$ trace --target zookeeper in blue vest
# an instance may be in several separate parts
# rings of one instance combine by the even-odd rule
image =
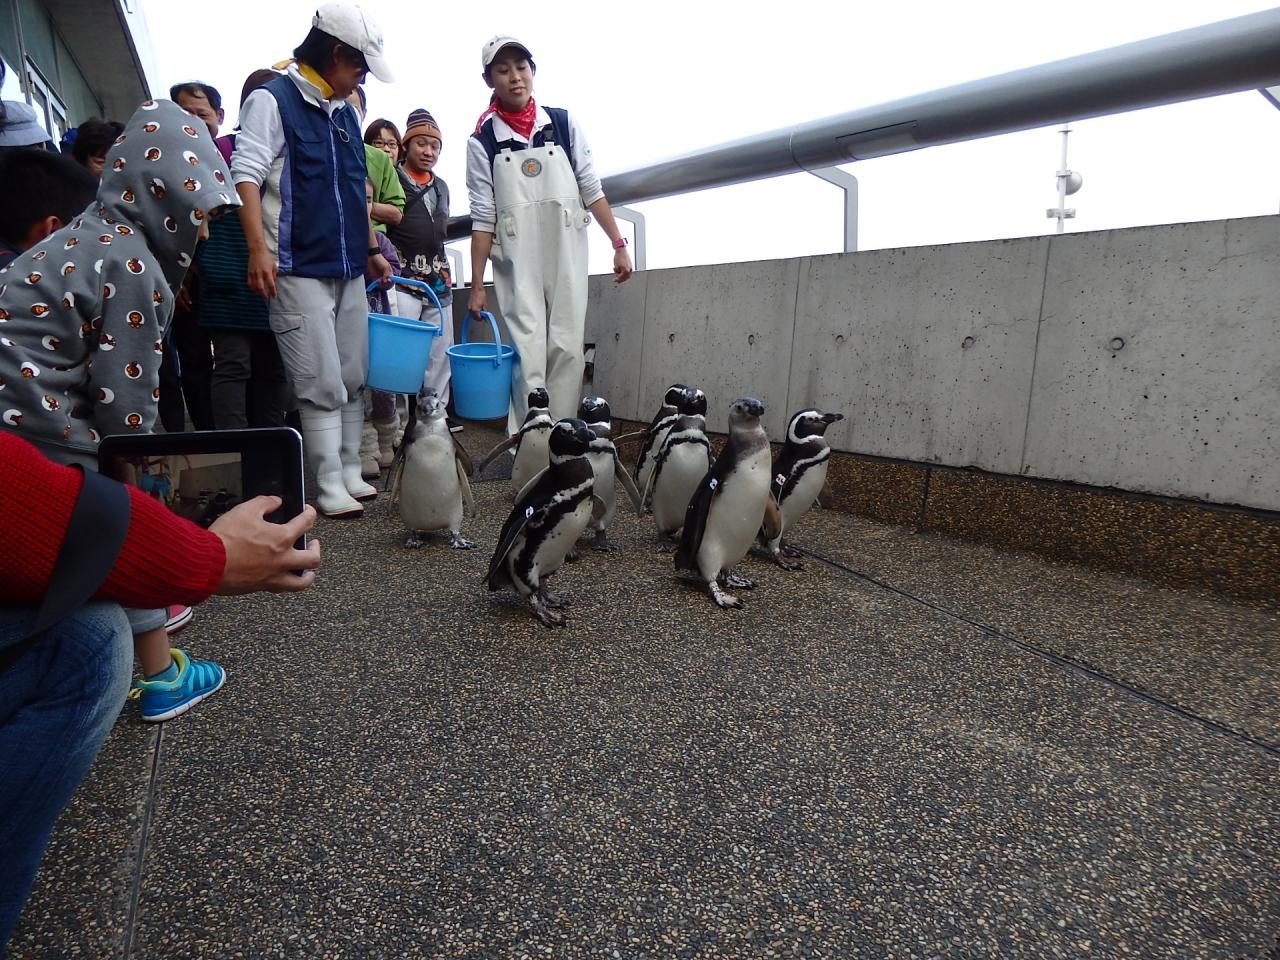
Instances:
[[[376,490],[362,479],[359,450],[364,418],[363,392],[368,363],[367,305],[363,287],[366,264],[386,282],[392,269],[380,252],[367,212],[365,147],[355,112],[346,99],[369,72],[385,83],[393,79],[382,55],[382,34],[371,18],[355,5],[331,3],[318,7],[309,32],[284,75],[253,92],[240,108],[240,130],[230,170],[242,203],[241,218],[249,248],[248,284],[269,301],[269,319],[292,387],[302,423],[305,453],[318,487],[317,508],[327,516],[355,516],[364,510],[358,501],[376,498]]]
[[[483,279],[486,260],[492,259],[495,291],[508,331],[520,359],[512,386],[508,431],[513,434],[522,423],[529,391],[541,385],[548,390],[553,418],[574,417],[579,403],[584,365],[583,341],[587,300],[587,228],[593,215],[614,245],[614,281],[623,283],[632,275],[633,265],[593,165],[591,151],[581,130],[567,110],[537,106],[532,96],[536,66],[528,48],[513,37],[498,35],[482,45],[483,78],[495,95],[468,143],[467,178],[472,222],[472,283],[468,306],[474,313],[488,308]]]

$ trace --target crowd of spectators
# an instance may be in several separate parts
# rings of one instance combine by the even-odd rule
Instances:
[[[107,434],[236,428],[293,425],[301,430],[317,511],[329,517],[357,517],[378,492],[366,481],[388,466],[404,425],[396,397],[366,389],[370,309],[434,321],[450,311],[454,281],[444,247],[451,213],[449,187],[435,171],[445,137],[430,110],[415,108],[401,127],[383,116],[365,124],[367,75],[391,83],[379,29],[358,6],[321,4],[290,60],[252,71],[243,83],[237,128],[226,132],[221,91],[199,80],[175,83],[167,100],[146,101],[128,120],[87,119],[54,144],[29,104],[0,103],[0,511],[6,520],[0,535],[0,956],[35,876],[50,831],[119,714],[137,661],[142,720],[170,720],[223,687],[223,667],[170,646],[170,635],[192,620],[192,607],[214,593],[305,590],[320,563],[319,542],[294,546],[318,515],[311,507],[286,525],[266,521],[280,500],[262,496],[232,508],[205,530],[96,472],[96,445]],[[533,102],[534,60],[525,44],[498,35],[482,46],[483,79],[492,94],[466,144],[476,278],[491,257],[505,321],[522,359],[510,411],[517,424],[531,382],[550,386],[557,415],[573,415],[581,383],[586,274],[584,226],[594,217],[613,243],[615,281],[627,280],[632,268],[579,127],[569,112]],[[424,386],[449,401],[448,318],[424,372]],[[488,308],[484,286],[476,283],[468,298],[472,310]]]

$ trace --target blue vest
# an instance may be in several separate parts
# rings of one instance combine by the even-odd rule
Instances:
[[[331,115],[305,99],[290,76],[283,76],[265,85],[279,106],[285,137],[284,164],[280,181],[281,203],[278,258],[280,274],[316,278],[351,278],[364,275],[369,241],[369,223],[364,186],[367,175],[364,146],[354,111],[348,107]]]
[[[521,150],[531,147],[540,147],[549,142],[558,144],[564,147],[571,164],[576,169],[573,158],[572,142],[567,110],[560,108],[545,108],[551,122],[539,130],[535,130],[529,143],[511,138],[501,142],[496,139],[492,118],[486,120],[479,131],[472,135],[483,145],[491,166],[498,152],[504,149]]]

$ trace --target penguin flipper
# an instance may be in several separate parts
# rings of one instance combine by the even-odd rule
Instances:
[[[681,531],[679,545],[675,555],[675,565],[677,569],[699,572],[697,557],[714,498],[718,495],[720,482],[714,471],[708,471],[694,493],[686,509],[684,524]]]
[[[541,478],[548,473],[549,467],[545,467],[526,482],[526,483],[517,494],[515,499],[517,504],[523,502],[526,497]]]
[[[391,501],[394,505],[398,498],[402,474],[406,460],[406,452],[409,446],[409,442],[403,442],[395,454],[384,485],[384,492],[391,490]]]
[[[481,472],[499,455],[514,445],[518,440],[520,435],[518,433],[505,439],[489,451],[481,460],[477,468],[477,472]]]
[[[548,478],[550,486],[554,488],[554,479],[547,469],[525,485],[501,531],[498,545],[493,555],[485,578],[490,590],[499,589],[507,580],[502,565],[522,530],[530,523],[540,523],[545,517],[548,504],[554,492],[553,488],[541,493],[536,489],[539,479]]]
[[[474,472],[474,465],[469,453],[463,445],[457,440],[456,435],[450,434],[454,447],[455,457],[460,463],[468,475]]]
[[[641,495],[636,486],[634,481],[623,465],[615,450],[614,454],[615,464],[615,477],[622,486],[633,505],[638,515],[643,514]]]
[[[474,517],[476,512],[474,499],[468,477],[469,471],[460,458],[455,460],[455,465],[458,477],[464,509],[464,515]]]
[[[762,527],[764,534],[768,541],[772,541],[780,537],[782,530],[782,519],[778,502],[771,492],[767,502]]]

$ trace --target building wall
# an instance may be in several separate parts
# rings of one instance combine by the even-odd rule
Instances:
[[[595,386],[620,418],[648,421],[670,381],[697,384],[708,392],[710,429],[723,430],[728,403],[744,393],[765,401],[769,435],[780,438],[789,413],[810,405],[845,413],[847,419],[831,431],[832,446],[846,452],[1280,511],[1280,216],[652,271],[619,286],[606,275],[591,278],[587,340],[597,344]]]
[[[47,6],[39,0],[0,0],[0,52],[13,75],[21,78],[23,97],[40,108],[39,97],[27,94],[26,61],[30,60],[56,99],[68,126],[75,126],[87,119],[103,116],[103,107],[81,69],[64,38],[57,29]],[[12,84],[6,81],[6,91]]]

